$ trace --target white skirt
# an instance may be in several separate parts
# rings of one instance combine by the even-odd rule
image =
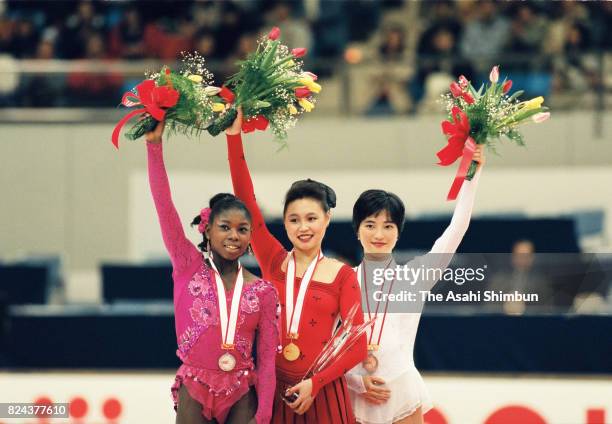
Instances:
[[[385,387],[391,391],[390,397],[385,404],[377,405],[369,403],[361,396],[349,390],[351,397],[354,413],[358,423],[365,424],[390,424],[411,415],[420,407],[423,415],[433,407],[429,393],[421,376],[416,368],[412,367],[392,380],[386,382]]]

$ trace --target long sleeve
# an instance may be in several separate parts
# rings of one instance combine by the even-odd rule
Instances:
[[[257,411],[255,416],[257,424],[269,424],[272,414],[273,399],[276,386],[276,373],[275,360],[279,345],[279,328],[280,306],[277,293],[271,284],[269,288],[262,296],[260,321],[258,325],[257,356],[257,365],[258,381],[257,386],[258,406]]]
[[[249,170],[245,159],[241,135],[227,135],[228,157],[230,170],[234,192],[237,197],[244,202],[251,214],[253,227],[251,243],[257,260],[262,270],[263,275],[267,275],[270,271],[273,258],[280,253],[286,252],[282,245],[269,231],[266,225],[262,214],[257,203]]]
[[[464,182],[460,191],[451,221],[449,225],[442,235],[437,239],[429,253],[455,253],[464,236],[467,231],[471,217],[477,188],[482,168],[479,167],[473,179],[469,181]]]
[[[471,181],[465,181],[459,193],[453,215],[450,224],[439,238],[435,242],[429,253],[406,265],[408,266],[417,267],[421,265],[434,269],[446,269],[468,229],[474,204],[479,179],[483,168],[479,167],[474,177]],[[437,282],[437,280],[430,280],[428,281],[422,281],[425,285],[424,289],[431,290]]]
[[[367,391],[363,382],[363,378],[361,375],[349,372],[344,375],[345,376],[347,383],[348,388],[355,393],[360,394],[364,393]]]
[[[314,398],[322,387],[332,381],[344,375],[356,365],[367,357],[367,341],[365,332],[351,347],[345,350],[344,354],[330,365],[312,377],[313,388],[312,395]],[[339,298],[339,303],[341,319],[345,319],[351,307],[355,304],[361,305],[361,293],[355,272],[350,267],[346,266],[339,272],[343,272]],[[361,325],[364,321],[363,313],[360,307],[355,316],[353,321],[355,325]]]
[[[148,163],[148,172],[150,188],[158,216],[164,243],[170,257],[175,275],[179,275],[190,268],[193,261],[200,261],[200,255],[198,250],[186,237],[180,219],[173,203],[168,179],[163,159],[162,143],[147,143]]]

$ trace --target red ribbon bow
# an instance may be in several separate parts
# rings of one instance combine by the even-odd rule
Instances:
[[[470,135],[470,127],[469,120],[465,112],[456,106],[452,108],[452,121],[443,121],[441,125],[443,133],[449,136],[447,145],[436,154],[440,160],[439,165],[444,166],[448,166],[455,162],[459,157],[462,157],[459,168],[447,196],[447,200],[455,200],[460,190],[470,165],[477,145]]]
[[[166,113],[166,109],[176,105],[179,98],[179,92],[170,86],[156,86],[155,81],[149,79],[142,82],[136,86],[137,95],[131,91],[124,93],[121,103],[127,107],[132,107],[140,105],[145,107],[130,112],[119,121],[115,127],[112,134],[112,142],[118,150],[119,147],[119,134],[122,127],[126,124],[129,119],[138,114],[145,113],[149,113],[155,120],[160,121],[164,119]]]
[[[258,130],[265,131],[269,123],[268,119],[263,115],[258,115],[258,116],[244,120],[241,128],[244,133],[249,133]],[[224,85],[218,95],[223,98],[226,103],[231,104],[235,101],[235,95],[230,89],[225,86]]]

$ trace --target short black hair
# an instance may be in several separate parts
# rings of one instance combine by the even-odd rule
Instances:
[[[227,193],[218,193],[209,200],[209,207],[211,210],[209,217],[209,223],[213,222],[216,216],[226,211],[234,209],[242,211],[249,222],[252,222],[251,214],[245,204],[233,194]],[[205,233],[202,233],[203,241],[198,246],[202,252],[207,250],[208,239]],[[192,220],[191,226],[199,225],[201,221],[200,214]]]
[[[405,207],[402,201],[396,194],[382,190],[376,189],[371,189],[363,192],[356,201],[353,208],[352,222],[355,233],[358,233],[360,224],[368,217],[384,211],[388,213],[392,222],[396,224],[399,235],[403,231],[405,216]]]
[[[309,198],[319,202],[323,210],[327,212],[336,206],[336,195],[333,189],[325,184],[311,179],[295,181],[286,193],[283,212],[283,216],[285,214],[288,206],[293,201],[305,198]]]

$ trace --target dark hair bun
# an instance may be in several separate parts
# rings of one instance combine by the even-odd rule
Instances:
[[[322,209],[327,212],[336,206],[336,195],[333,189],[327,185],[309,178],[305,180],[301,180],[294,182],[286,194],[285,199],[284,212],[286,212],[287,206],[293,201],[305,198],[313,199],[321,203]]]

